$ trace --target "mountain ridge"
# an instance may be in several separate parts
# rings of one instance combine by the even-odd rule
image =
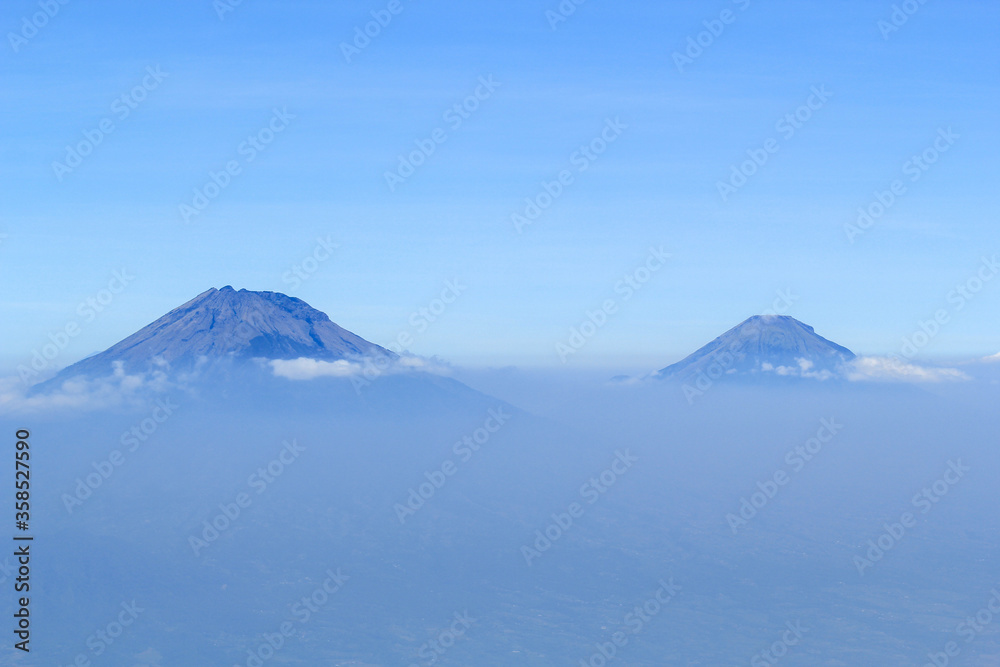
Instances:
[[[211,288],[165,314],[102,352],[86,358],[62,370],[56,377],[63,379],[79,375],[98,375],[112,372],[115,362],[121,362],[126,372],[144,371],[156,368],[189,368],[205,358],[216,359],[249,360],[254,358],[289,359],[304,357],[328,361],[378,356],[397,358],[394,353],[364,339],[332,322],[328,316],[300,299],[276,292],[237,290],[228,285],[220,289]]]
[[[842,377],[844,365],[857,357],[852,351],[815,333],[815,328],[789,316],[779,315],[755,315],[733,327],[686,357],[653,373],[652,377],[659,379],[671,378],[685,380],[704,374],[715,380],[727,377],[776,377],[806,377],[821,380]]]

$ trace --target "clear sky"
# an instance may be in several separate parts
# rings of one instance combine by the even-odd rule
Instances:
[[[859,353],[892,353],[939,309],[949,316],[921,355],[979,355],[1000,352],[1000,279],[986,282],[959,306],[951,291],[982,272],[982,259],[1000,252],[997,193],[1000,5],[986,0],[911,0],[895,14],[890,0],[653,2],[590,0],[582,3],[547,1],[370,0],[349,3],[296,0],[143,1],[11,0],[2,8],[0,190],[0,331],[3,364],[10,368],[72,322],[80,327],[58,359],[60,366],[107,347],[211,286],[274,290],[302,298],[357,334],[384,346],[408,331],[413,352],[471,365],[561,365],[555,346],[610,299],[613,313],[566,365],[657,368],[676,360],[791,290],[793,304],[779,309]],[[649,261],[651,247],[671,254],[630,297],[619,281]],[[850,243],[845,227],[879,199],[893,203]],[[77,306],[98,297],[121,268],[128,284],[98,313]],[[420,313],[456,279],[459,294],[433,322]],[[510,216],[540,197],[546,208],[519,232]],[[399,160],[419,148],[431,146],[411,175]],[[732,168],[754,156],[753,175],[730,182]],[[375,18],[369,42],[354,39]],[[306,281],[288,272],[305,261]],[[721,195],[719,181],[740,184]],[[926,151],[933,164],[910,161]],[[547,202],[543,181],[559,196]]]

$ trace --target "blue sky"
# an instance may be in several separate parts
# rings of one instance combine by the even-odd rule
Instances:
[[[13,366],[73,321],[80,326],[59,358],[60,366],[108,346],[211,286],[274,290],[300,297],[368,340],[387,345],[403,331],[413,334],[412,351],[466,365],[562,365],[554,348],[609,298],[618,307],[568,365],[658,369],[791,292],[796,298],[785,312],[815,326],[818,332],[860,353],[892,353],[940,308],[950,316],[920,355],[983,355],[1000,351],[1000,280],[986,282],[959,310],[947,297],[1000,249],[996,176],[1000,6],[988,2],[928,0],[886,37],[878,22],[892,20],[893,2],[726,1],[673,3],[588,0],[553,28],[545,12],[558,11],[559,2],[400,1],[389,23],[348,63],[340,46],[391,4],[245,0],[220,18],[212,1],[65,3],[32,36],[20,39],[40,4],[14,0],[0,14],[3,142],[0,148],[0,245],[2,366]],[[573,179],[533,223],[517,231],[510,218],[567,169]],[[844,229],[898,179],[906,190],[851,244]],[[392,192],[384,175],[438,130],[444,141]],[[232,160],[239,170],[200,213],[185,221],[180,210]],[[662,246],[672,257],[626,300],[614,287]],[[90,322],[77,305],[96,296],[123,267],[135,278]],[[767,161],[723,202],[717,183],[768,144]],[[432,304],[451,279],[464,289],[425,330],[416,330],[410,315]],[[114,128],[70,172],[52,167],[103,125]],[[289,272],[316,251],[318,237],[338,246],[305,280],[289,280]],[[622,130],[581,172],[580,149],[600,136],[610,118]],[[950,129],[952,140],[914,181],[912,159]],[[679,69],[673,54],[719,26],[698,55]],[[448,112],[478,90],[481,97],[459,125]],[[809,117],[790,135],[776,123],[797,111]],[[273,140],[258,151],[243,143],[254,136]],[[830,92],[828,100],[810,99],[813,88]],[[280,131],[267,135],[277,108]],[[480,78],[500,84],[488,92]]]

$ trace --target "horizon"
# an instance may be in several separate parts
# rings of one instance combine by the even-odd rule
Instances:
[[[372,342],[390,341],[453,280],[463,295],[414,342],[413,352],[465,364],[562,366],[553,347],[609,297],[623,306],[571,364],[585,366],[670,362],[791,292],[787,313],[868,354],[890,354],[940,308],[952,317],[921,355],[976,357],[1000,352],[994,313],[1000,309],[998,281],[985,282],[959,312],[948,295],[971,282],[1000,248],[989,167],[1000,146],[994,115],[1000,88],[981,68],[995,59],[1000,7],[983,2],[929,3],[895,27],[891,2],[859,1],[834,8],[818,3],[721,2],[711,6],[584,3],[568,16],[551,15],[559,3],[408,4],[363,48],[349,46],[379,7],[267,1],[135,7],[123,1],[65,5],[37,31],[23,27],[37,9],[35,0],[17,0],[6,11],[7,43],[0,56],[6,91],[1,107],[15,133],[0,161],[7,184],[0,233],[0,277],[17,288],[0,297],[5,368],[78,316],[76,309],[124,269],[135,280],[72,341],[67,360],[105,348],[210,285],[232,283],[291,293]],[[670,254],[627,299],[615,286],[655,261],[655,253]]]
[[[111,665],[326,665],[663,667],[667,665],[995,665],[1000,652],[996,492],[1000,382],[1000,210],[995,177],[1000,144],[1000,4],[986,0],[718,0],[714,3],[580,0],[150,1],[9,0],[0,11],[0,105],[6,138],[0,151],[0,431],[6,433],[9,477],[1,492],[15,546],[0,563],[12,633],[0,645],[0,664]]]
[[[815,327],[794,317],[768,310],[750,316],[718,333],[710,339],[665,364],[661,361],[653,361],[652,365],[640,366],[638,362],[614,364],[611,360],[604,365],[587,364],[575,365],[562,363],[561,370],[578,370],[599,373],[615,373],[620,376],[656,374],[678,362],[694,356],[696,352],[753,321],[790,321],[802,325],[816,337],[837,347],[844,347],[859,358],[895,358],[900,361],[913,362],[920,366],[934,367],[949,363],[958,364],[994,361],[998,355],[921,357],[915,358],[927,341],[931,340],[938,329],[924,328],[905,341],[899,352],[883,355],[860,352],[816,332]],[[172,312],[208,294],[230,291],[236,294],[244,292],[251,294],[274,294],[298,301],[327,316],[331,322],[352,334],[359,335],[303,299],[274,290],[252,290],[227,284],[221,287],[212,287],[177,305],[154,320],[143,324],[130,333],[100,350],[96,350],[77,359],[71,359],[64,352],[73,337],[61,331],[40,349],[31,350],[31,362],[37,361],[35,357],[46,360],[47,366],[35,375],[44,380],[84,360],[106,352],[146,327],[164,318]],[[437,355],[416,355],[403,344],[413,339],[400,337],[387,343],[360,337],[366,341],[397,353],[445,363],[452,368],[451,372],[497,370],[518,368],[525,371],[560,370],[548,364],[509,364],[501,365],[456,363]],[[561,358],[569,359],[584,348],[589,341],[588,331],[595,333],[601,328],[593,325],[590,329],[572,329],[579,343],[579,348],[562,347]],[[23,358],[12,371],[0,370],[2,376],[23,375],[22,370],[39,368]],[[432,317],[432,312],[424,312],[425,317]],[[50,349],[55,356],[47,356]]]

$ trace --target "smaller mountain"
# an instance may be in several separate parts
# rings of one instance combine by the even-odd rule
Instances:
[[[750,317],[685,358],[654,373],[655,378],[687,381],[703,374],[714,380],[725,378],[741,378],[802,377],[820,379],[843,378],[845,365],[857,357],[853,352],[816,334],[813,328],[789,316],[761,315]]]
[[[248,361],[260,357],[268,360],[306,358],[328,361],[374,357],[396,358],[395,354],[333,323],[327,315],[299,299],[275,292],[239,290],[227,286],[220,289],[211,288],[102,352],[88,357],[64,369],[55,378],[62,379],[77,376],[103,376],[111,373],[113,363],[120,362],[125,372],[144,372],[154,367],[169,367],[175,370],[187,369],[207,360]]]

